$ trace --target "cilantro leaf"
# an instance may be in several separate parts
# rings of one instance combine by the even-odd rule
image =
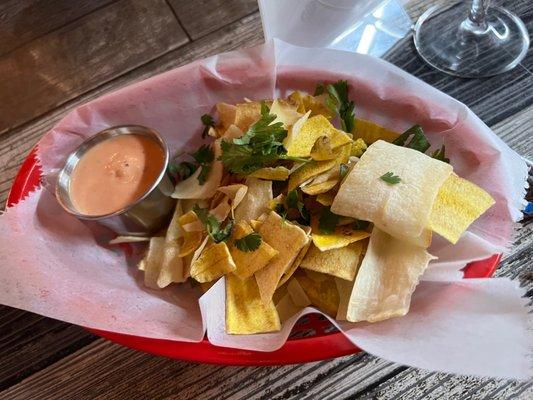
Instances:
[[[311,220],[310,214],[307,208],[304,204],[303,202],[298,202],[297,207],[300,213],[301,218],[300,219],[303,224],[308,225],[310,224]]]
[[[211,163],[214,159],[214,153],[210,146],[211,145],[201,145],[196,152],[190,154],[195,160],[197,163],[202,164],[206,164]]]
[[[431,155],[431,157],[444,162],[447,163],[451,162],[450,161],[450,159],[445,156],[445,148],[444,144],[443,144],[440,149],[435,150]]]
[[[325,93],[325,86],[322,84],[317,84],[316,89],[315,87],[315,91],[313,95],[314,96],[318,96],[324,93]]]
[[[294,190],[289,191],[286,198],[286,203],[288,208],[297,208],[299,200],[298,196],[297,189],[292,189]]]
[[[337,226],[339,219],[338,215],[331,212],[330,207],[325,207],[319,219],[319,223],[318,227],[321,232],[325,234],[332,234]]]
[[[209,129],[215,125],[213,117],[207,114],[205,114],[201,116],[201,120],[204,126],[204,128],[202,132],[202,138],[206,138],[208,135]]]
[[[253,232],[235,241],[235,246],[240,250],[244,252],[252,252],[258,249],[262,242],[262,238],[260,234]]]
[[[261,118],[251,126],[242,137],[233,139],[231,142],[224,140],[221,143],[222,155],[218,158],[230,172],[234,173],[249,174],[263,167],[271,165],[284,156],[287,152],[282,143],[287,134],[281,122],[275,123],[271,123],[276,119],[276,115],[270,113],[268,106],[264,102],[261,105]]]
[[[340,80],[333,84],[329,84],[325,87],[330,97],[326,101],[327,106],[340,116],[342,130],[346,132],[351,133],[355,125],[354,111],[355,107],[354,102],[349,100],[348,95],[349,88],[346,80]]]
[[[429,149],[430,145],[420,125],[415,125],[408,129],[395,139],[392,143],[397,145],[406,147],[414,149],[424,153]],[[410,138],[409,142],[406,141]]]
[[[394,174],[393,172],[389,171],[380,177],[380,179],[392,185],[399,183],[401,180],[399,176],[395,175]]]
[[[168,171],[173,178],[181,181],[182,180],[186,179],[192,175],[196,171],[197,167],[195,164],[188,162],[184,161],[177,164],[169,164]]]
[[[193,210],[200,220],[205,227],[207,232],[212,239],[216,243],[227,240],[231,234],[233,229],[234,221],[232,220],[229,221],[224,228],[221,228],[221,224],[214,216],[210,214],[208,208],[201,208],[196,203],[193,207]]]
[[[197,178],[199,182],[200,185],[206,184],[205,183],[209,174],[211,170],[211,165],[202,165],[201,168],[201,170]]]

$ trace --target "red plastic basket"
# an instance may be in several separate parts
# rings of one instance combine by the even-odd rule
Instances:
[[[301,318],[295,326],[288,341],[278,350],[271,352],[259,352],[221,347],[213,345],[205,338],[200,343],[195,343],[153,339],[99,330],[87,329],[95,334],[125,346],[150,353],[177,359],[207,363],[233,365],[275,365],[299,363],[322,360],[355,353],[362,351],[352,343],[327,320],[319,314],[310,314]],[[30,153],[16,176],[9,194],[7,203],[8,207],[12,206],[22,199],[32,190],[39,186],[41,174],[40,168],[37,162],[34,149]],[[464,271],[467,278],[491,277],[500,261],[501,255],[495,255],[487,259],[471,263],[466,266]]]

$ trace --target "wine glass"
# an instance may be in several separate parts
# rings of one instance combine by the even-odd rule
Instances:
[[[415,26],[414,40],[415,46],[420,56],[431,66],[446,73],[462,77],[487,77],[508,71],[515,67],[526,55],[529,45],[529,39],[527,30],[524,24],[516,15],[501,7],[489,6],[490,0],[473,0],[470,4],[466,2],[461,2],[451,5],[435,6],[430,8],[420,17]]]

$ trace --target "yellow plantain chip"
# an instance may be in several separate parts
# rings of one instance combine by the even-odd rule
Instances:
[[[390,130],[389,130],[373,122],[366,120],[358,118],[355,124],[353,131],[354,139],[360,138],[364,140],[365,143],[369,145],[379,140],[383,140],[389,142],[394,141],[400,134]]]
[[[336,154],[331,146],[331,142],[329,136],[322,136],[317,138],[311,149],[310,155],[313,160],[317,161],[321,161],[328,160],[336,158],[339,154]]]
[[[452,243],[455,244],[466,229],[475,220],[495,203],[493,198],[485,191],[476,185],[452,173],[439,190],[436,201],[433,205],[429,219],[429,228],[445,238]]]
[[[331,191],[328,192],[319,194],[316,198],[316,201],[321,204],[325,206],[331,206],[336,195],[336,193]]]
[[[262,221],[256,220],[250,220],[249,223],[253,230],[256,231],[258,230],[262,223]]]
[[[331,211],[336,214],[372,222],[379,228],[394,236],[405,238],[418,238],[427,226],[430,212],[439,190],[442,185],[452,172],[453,167],[413,149],[402,147],[379,140],[368,147],[366,151],[348,174],[340,187],[331,207]],[[397,176],[399,181],[392,183],[382,179],[387,174]]]
[[[353,280],[356,274],[359,261],[362,251],[362,246],[361,242],[356,242],[343,247],[325,251],[319,250],[316,246],[312,246],[307,253],[306,257],[302,261],[300,265],[303,268],[331,275],[342,279]]]
[[[185,232],[203,231],[204,227],[202,223],[199,219],[195,212],[191,210],[187,212],[179,217],[178,221],[180,225]]]
[[[274,304],[276,304],[276,308],[280,321],[283,323],[299,312],[303,308],[296,305],[292,300],[291,296],[287,292],[279,301]]]
[[[119,236],[121,235],[117,236],[113,239],[109,241],[109,245],[128,243],[132,243],[149,241],[151,237],[131,236],[127,236],[129,235]]]
[[[190,276],[197,281],[202,283],[212,281],[221,277],[221,276],[229,273],[235,271],[236,267],[227,246],[225,242],[221,242],[206,246],[198,258],[191,263]]]
[[[308,119],[310,115],[310,111],[306,113],[295,122],[288,130],[287,136],[286,137],[283,141],[285,148],[289,147],[293,142],[294,140],[298,135],[301,129]]]
[[[339,293],[339,305],[337,313],[335,319],[339,321],[346,321],[347,312],[351,293],[353,288],[354,282],[339,278],[335,278],[335,282]]]
[[[314,96],[298,91],[296,91],[290,94],[287,100],[291,103],[297,106],[297,111],[301,113],[309,112],[313,115],[322,115],[328,118],[332,118],[334,115],[333,113],[326,104],[327,95]]]
[[[222,126],[224,130],[228,129],[235,121],[237,107],[235,105],[231,105],[226,103],[217,103],[216,106],[219,118],[219,121]]]
[[[249,188],[244,198],[236,208],[235,211],[235,221],[245,220],[248,221],[253,219],[257,219],[260,215],[269,210],[269,202],[273,199],[272,188],[272,181],[261,180],[257,178],[248,177],[245,182],[245,185]]]
[[[248,176],[262,179],[266,179],[276,181],[286,181],[289,177],[289,171],[286,167],[280,166],[275,167],[268,167],[262,168],[248,175]]]
[[[179,220],[182,212],[181,201],[178,201],[170,223],[167,229],[165,240],[163,259],[161,265],[160,272],[158,277],[157,284],[161,289],[172,283],[183,282],[186,280],[184,273],[183,261],[180,255],[181,249],[179,243],[179,239],[183,237],[186,232],[183,231],[180,225]]]
[[[337,313],[339,305],[339,294],[335,283],[335,279],[332,276],[318,273],[310,274],[311,271],[302,272],[304,270],[300,270],[295,273],[294,277],[298,282],[305,292],[312,304],[329,315],[335,317]]]
[[[332,234],[322,234],[318,228],[318,222],[313,218],[313,231],[311,235],[314,245],[321,251],[325,251],[345,247],[352,243],[360,241],[369,237],[370,233],[363,230],[356,230],[346,226],[337,226]]]
[[[299,113],[296,106],[282,99],[274,100],[270,109],[270,114],[276,115],[276,119],[271,123],[276,123],[280,122],[283,123],[284,128],[287,129],[295,123],[299,119],[303,116],[303,113]]]
[[[329,160],[327,161],[322,161],[310,162],[306,164],[299,168],[290,175],[289,180],[288,187],[288,191],[291,191],[310,179],[322,173],[331,169],[337,165],[336,160]]]
[[[306,307],[312,304],[311,301],[299,283],[297,279],[293,278],[288,281],[287,287],[287,291],[290,296],[293,303],[297,306],[302,307]]]
[[[145,255],[138,265],[139,269],[144,271],[144,284],[148,287],[154,289],[159,289],[157,282],[159,275],[164,254],[165,242],[165,237],[151,237],[147,251]]]
[[[280,320],[273,301],[263,302],[259,294],[259,288],[253,276],[244,281],[232,274],[228,274],[225,279],[226,283],[226,332],[229,334],[249,334],[273,332],[281,329]]]
[[[253,275],[254,273],[267,265],[273,257],[277,256],[278,252],[274,249],[266,242],[262,240],[261,245],[254,251],[248,252],[244,252],[238,249],[234,244],[230,245],[230,252],[236,267],[234,274],[240,278],[245,279]],[[246,221],[239,221],[234,228],[232,239],[232,244],[236,240],[246,236],[254,231]]]
[[[347,310],[347,320],[353,322],[363,321],[374,322],[405,315],[409,309],[411,296],[430,260],[435,259],[425,249],[395,238],[382,231],[378,227],[374,227],[367,250],[357,274]]]
[[[318,183],[314,183],[307,185],[301,187],[301,190],[305,193],[313,196],[321,194],[327,192],[333,188],[338,182],[338,180],[330,180],[324,182]]]
[[[300,252],[309,241],[308,236],[305,231],[296,225],[288,221],[284,221],[277,213],[270,211],[267,216],[259,228],[258,232],[264,241],[268,243],[271,247],[278,251],[278,255],[274,258],[263,268],[257,271],[255,275],[258,284],[261,297],[266,304],[271,300],[281,278],[296,258]]]
[[[312,242],[309,239],[309,241],[302,249],[296,258],[289,267],[283,274],[278,284],[278,288],[279,287],[287,282],[291,277],[299,266],[300,266],[301,262],[306,255],[307,252]]]
[[[234,125],[235,125],[244,132],[246,132],[252,124],[258,121],[261,117],[261,104],[258,102],[247,102],[247,103],[236,104],[236,109],[235,120]]]
[[[229,198],[231,205],[231,209],[235,209],[241,202],[244,198],[247,192],[248,188],[245,184],[233,184],[231,185],[223,186],[218,188],[218,191],[224,194]]]
[[[321,115],[317,115],[308,119],[301,127],[298,133],[293,137],[292,141],[287,148],[287,155],[297,157],[309,157],[313,147],[318,138],[324,136],[328,137],[331,148],[334,149],[338,147],[352,142],[352,139],[345,133],[335,128],[328,119]]]

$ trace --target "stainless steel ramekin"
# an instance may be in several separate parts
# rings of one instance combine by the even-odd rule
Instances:
[[[169,197],[174,188],[167,172],[167,168],[169,161],[169,151],[163,138],[155,131],[149,128],[137,125],[125,125],[112,127],[98,133],[84,141],[74,152],[70,154],[58,176],[55,193],[58,201],[67,212],[82,220],[97,222],[109,228],[120,235],[145,236],[153,233],[159,229],[166,221],[173,209],[175,201]],[[97,144],[110,138],[122,135],[131,135],[133,134],[146,136],[157,142],[164,151],[165,160],[160,174],[152,185],[137,201],[122,209],[109,214],[95,216],[82,214],[73,206],[70,195],[70,181],[72,172],[83,155],[91,148]]]

